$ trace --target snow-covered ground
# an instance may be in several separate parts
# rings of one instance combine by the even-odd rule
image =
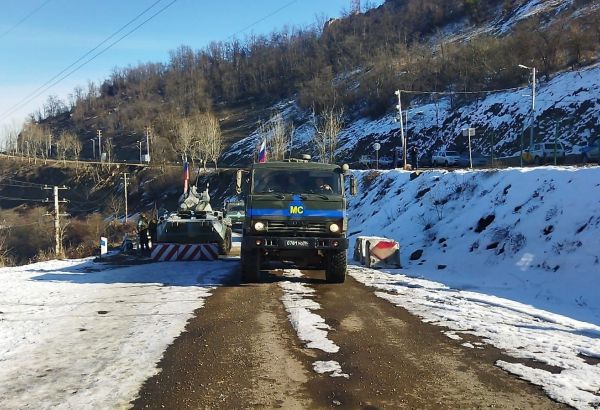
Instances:
[[[194,262],[157,263],[126,267],[113,266],[95,263],[88,259],[44,262],[21,267],[0,269],[0,405],[2,409],[22,409],[69,408],[74,409],[125,408],[135,396],[144,381],[157,372],[157,364],[166,348],[182,331],[195,310],[202,307],[211,290],[233,271],[231,262],[215,262],[199,264]]]
[[[428,96],[418,96],[412,106],[404,107],[409,116],[405,131],[410,145],[417,146],[420,157],[429,158],[434,149],[446,148],[466,151],[467,141],[462,135],[462,129],[472,127],[476,129],[476,136],[472,139],[473,150],[496,158],[515,155],[520,149],[521,133],[529,126],[531,101],[525,94],[531,91],[529,87],[514,90],[482,94],[470,102],[456,106],[452,105],[450,98],[443,97],[433,101]],[[600,136],[600,63],[578,70],[561,73],[539,82],[536,94],[536,117],[535,142],[553,141],[555,136],[564,143],[568,154],[577,154],[593,139]],[[360,118],[348,121],[338,137],[337,157],[339,161],[355,161],[360,154],[374,154],[372,144],[378,141],[382,146],[380,155],[392,155],[393,147],[401,145],[400,126],[394,119],[398,115],[394,112],[377,119]],[[304,152],[316,154],[311,138],[314,133],[307,113],[299,110],[294,101],[287,101],[278,106],[286,119],[297,124],[293,145],[295,153]],[[232,164],[250,163],[262,137],[257,131],[234,144],[223,154],[224,162]],[[529,145],[529,133],[523,144]]]
[[[389,171],[380,173],[354,172],[361,182],[361,192],[349,201],[349,223],[353,239],[358,235],[382,235],[400,241],[403,269],[379,272],[362,268],[351,268],[351,275],[360,282],[375,288],[377,295],[422,317],[427,321],[452,329],[446,336],[461,340],[460,333],[477,335],[516,359],[528,359],[551,368],[523,363],[497,362],[498,366],[540,386],[553,398],[579,408],[589,408],[600,405],[600,222],[600,168],[545,168],[478,171],[427,171],[411,181],[411,172]],[[466,342],[464,347],[475,348],[473,344]]]
[[[445,335],[468,348],[482,348],[478,343],[462,342],[462,335],[475,335],[516,359],[526,359],[522,362],[498,360],[496,365],[543,388],[549,396],[559,401],[581,409],[600,406],[600,365],[595,364],[600,358],[600,326],[575,320],[538,309],[530,305],[474,291],[463,291],[451,288],[442,283],[410,277],[397,272],[381,272],[352,266],[350,273],[357,281],[376,289],[376,295],[396,305],[404,308],[428,322],[452,329]]]

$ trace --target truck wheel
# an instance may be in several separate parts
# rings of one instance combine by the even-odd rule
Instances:
[[[223,242],[219,244],[219,255],[227,255],[230,253],[232,246],[232,233],[231,228],[227,228],[226,230],[225,237]]]
[[[332,283],[342,283],[345,281],[347,266],[347,261],[346,250],[342,251],[334,251],[329,253],[326,257],[326,269],[325,273],[327,282]]]
[[[260,271],[261,259],[259,250],[246,250],[242,249],[241,254],[241,268],[242,278],[243,282],[250,283],[256,283],[260,282]]]

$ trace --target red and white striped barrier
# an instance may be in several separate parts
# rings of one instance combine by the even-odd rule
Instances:
[[[189,261],[210,260],[210,261],[218,259],[218,246],[212,243],[206,244],[184,244],[162,243],[158,243],[153,246],[151,254],[152,259],[159,261]]]
[[[358,262],[363,265],[366,264],[367,255],[368,255],[367,241],[380,240],[389,240],[386,238],[374,236],[360,236],[356,238],[353,256],[353,260]]]
[[[400,248],[398,242],[388,239],[376,239],[367,241],[367,253],[366,266],[370,268],[377,268],[381,267],[390,268],[401,268],[400,255]]]

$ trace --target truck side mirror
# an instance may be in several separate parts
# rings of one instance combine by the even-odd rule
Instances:
[[[241,170],[237,170],[236,177],[236,193],[239,194],[241,193],[242,189],[242,175],[243,171]]]
[[[357,183],[357,181],[354,175],[351,175],[350,180],[350,191],[351,195],[355,196],[358,192]]]

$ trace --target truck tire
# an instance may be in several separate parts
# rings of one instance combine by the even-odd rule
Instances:
[[[347,257],[345,249],[344,251],[333,251],[327,254],[326,259],[326,267],[325,274],[327,282],[332,283],[342,283],[345,281],[347,268]]]
[[[219,243],[219,255],[229,255],[230,252],[232,247],[232,232],[231,228],[227,228],[226,231],[224,241],[221,243]]]
[[[260,252],[257,248],[256,250],[248,249],[250,250],[242,249],[241,254],[241,270],[242,278],[243,282],[248,283],[256,283],[260,282],[260,271],[261,261]]]

